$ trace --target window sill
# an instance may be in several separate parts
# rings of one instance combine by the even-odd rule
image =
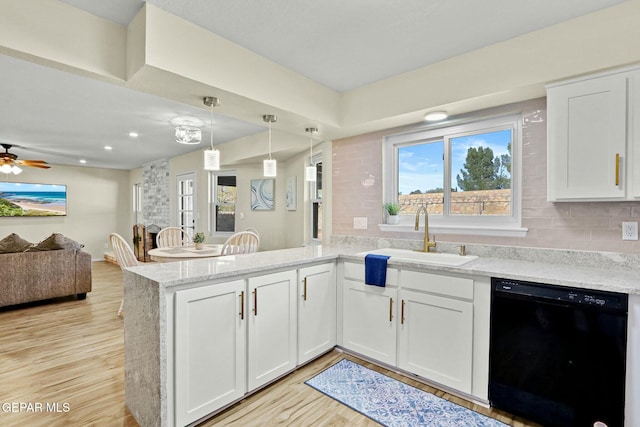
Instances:
[[[511,237],[525,237],[528,230],[527,228],[515,227],[474,226],[462,226],[450,225],[446,226],[430,225],[429,230],[431,234],[456,234],[475,235],[488,236]],[[379,229],[384,232],[397,232],[412,233],[418,235],[424,234],[424,227],[420,227],[420,231],[416,231],[414,225],[402,224],[395,225],[385,224],[378,224]]]

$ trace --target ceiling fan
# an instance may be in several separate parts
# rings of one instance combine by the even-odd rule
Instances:
[[[13,146],[10,144],[4,144],[0,144],[5,150],[5,152],[0,154],[0,172],[7,173],[5,174],[11,173],[18,174],[23,170],[18,166],[24,166],[41,168],[46,169],[50,168],[47,162],[40,160],[18,160],[18,156],[9,152],[9,149]]]

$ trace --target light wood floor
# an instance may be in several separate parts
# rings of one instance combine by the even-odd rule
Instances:
[[[118,266],[104,262],[94,262],[93,267],[93,290],[85,300],[79,301],[72,297],[34,304],[0,309],[0,426],[134,426],[138,425],[124,404],[124,362],[122,320],[116,316],[122,293],[121,273]],[[368,367],[496,418],[512,426],[523,427],[535,426],[514,419],[507,414],[478,407],[417,382],[340,352],[333,351],[217,415],[201,425],[267,426],[274,425],[301,426],[374,426],[378,424],[303,384],[306,380],[344,357],[357,361]]]

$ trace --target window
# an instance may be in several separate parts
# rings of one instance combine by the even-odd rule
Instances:
[[[210,177],[211,199],[211,227],[212,233],[232,234],[235,230],[235,218],[237,195],[236,177],[234,172],[226,172],[222,173],[211,173]]]
[[[385,201],[397,201],[400,206],[401,224],[408,225],[415,217],[418,206],[425,205],[429,214],[430,226],[437,232],[458,233],[456,232],[507,235],[522,235],[524,230],[520,228],[519,159],[521,134],[520,129],[520,116],[508,116],[436,128],[423,128],[409,133],[389,136],[385,140]]]
[[[134,222],[136,224],[143,223],[142,210],[143,203],[142,198],[142,184],[137,183],[133,185],[133,200]]]
[[[318,153],[313,156],[312,162],[316,167],[316,182],[310,182],[310,204],[311,220],[310,222],[311,226],[311,238],[312,242],[320,242],[322,239],[322,220],[323,216],[322,205],[322,153]]]

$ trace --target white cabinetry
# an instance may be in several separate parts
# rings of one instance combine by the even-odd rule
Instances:
[[[176,425],[187,425],[226,405],[242,397],[246,391],[246,375],[245,371],[246,345],[245,327],[246,328],[244,297],[245,280],[239,280],[227,283],[215,284],[175,292],[175,332],[174,336],[175,352],[175,411]]]
[[[343,346],[350,350],[372,358],[384,363],[395,365],[396,361],[396,329],[397,321],[396,316],[397,306],[397,269],[387,269],[387,287],[381,287],[364,284],[364,264],[344,263],[343,296]]]
[[[248,338],[248,390],[251,391],[267,383],[292,370],[296,367],[296,352],[297,348],[296,337],[297,322],[296,291],[296,270],[282,272],[248,278],[249,313]]]
[[[548,201],[598,201],[631,199],[640,193],[638,177],[640,165],[634,158],[633,151],[640,146],[636,142],[640,133],[640,129],[634,129],[632,123],[639,120],[632,116],[633,104],[639,102],[633,88],[635,79],[639,76],[637,69],[625,69],[614,72],[547,85],[548,129]]]
[[[333,348],[336,344],[336,291],[335,262],[324,264],[299,269],[298,298],[298,364],[304,363]]]
[[[472,390],[473,336],[473,279],[439,275],[403,270],[401,274],[400,307],[401,311],[398,340],[398,367],[428,379],[470,394]]]

